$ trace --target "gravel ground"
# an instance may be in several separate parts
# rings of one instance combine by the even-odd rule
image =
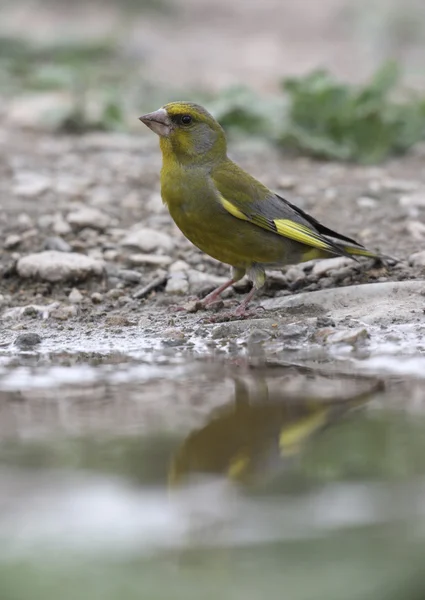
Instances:
[[[166,323],[175,312],[170,306],[185,303],[189,296],[204,295],[227,276],[227,268],[199,252],[177,230],[161,201],[159,190],[160,155],[156,139],[141,129],[140,135],[92,134],[76,138],[7,130],[2,133],[0,163],[2,213],[0,223],[0,304],[3,324],[14,323],[23,314],[39,314],[59,321],[100,322],[119,325],[154,316]],[[341,258],[289,267],[271,273],[264,295],[279,296],[357,283],[395,281],[421,277],[425,268],[425,253],[421,251],[425,233],[425,170],[423,166],[423,148],[411,155],[378,168],[368,168],[288,158],[273,149],[253,144],[232,146],[231,155],[244,167],[270,186],[332,227],[356,238],[367,246],[402,260],[396,266],[385,268],[366,260],[360,264]],[[248,287],[243,283],[229,293],[229,300],[239,300]],[[193,319],[179,313],[179,319]]]

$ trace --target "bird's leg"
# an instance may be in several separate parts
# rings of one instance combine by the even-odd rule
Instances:
[[[227,281],[214,290],[204,298],[200,301],[204,307],[208,306],[218,300],[223,291],[224,291],[236,282],[243,278],[245,274],[245,270],[243,269],[232,267],[232,278]]]
[[[242,301],[238,306],[234,312],[235,316],[245,316],[247,313],[247,307],[251,300],[255,294],[256,290],[257,291],[255,287],[252,287],[252,288]]]
[[[266,278],[264,268],[259,265],[254,265],[250,267],[248,273],[248,277],[253,281],[253,287],[236,309],[234,313],[237,317],[249,316],[249,312],[247,311],[247,307],[257,290],[263,287]]]

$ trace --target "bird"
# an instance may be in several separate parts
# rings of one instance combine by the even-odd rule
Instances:
[[[256,292],[266,283],[266,268],[276,268],[320,258],[343,256],[352,258],[365,257],[382,260],[382,256],[369,250],[353,239],[332,230],[298,207],[271,190],[245,171],[228,157],[226,136],[222,127],[206,109],[194,102],[176,101],[167,104],[155,111],[139,117],[140,121],[158,135],[162,157],[162,166],[160,175],[161,195],[174,222],[188,240],[206,254],[231,267],[231,278],[198,302],[198,308],[205,308],[218,301],[222,292],[245,276],[252,282],[252,288],[233,313],[236,317],[249,316],[248,306]]]

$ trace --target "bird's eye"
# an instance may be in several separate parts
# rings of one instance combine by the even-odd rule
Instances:
[[[182,115],[181,119],[181,123],[184,125],[189,125],[192,121],[192,117],[189,115]]]

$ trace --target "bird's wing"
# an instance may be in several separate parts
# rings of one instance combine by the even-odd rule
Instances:
[[[272,192],[233,163],[229,163],[217,168],[211,174],[213,183],[217,192],[217,197],[223,208],[235,217],[252,223],[266,230],[293,240],[334,254],[351,256],[355,254],[374,256],[355,241],[341,235],[322,225],[315,219],[303,211]]]

